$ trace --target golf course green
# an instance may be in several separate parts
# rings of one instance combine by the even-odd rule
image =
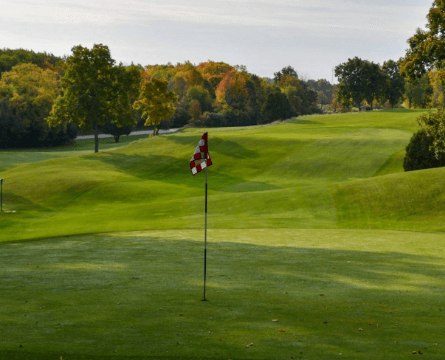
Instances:
[[[0,176],[3,180],[3,211],[0,216],[0,359],[66,360],[89,359],[369,359],[445,359],[445,168],[403,172],[404,150],[416,128],[419,111],[398,110],[300,117],[270,125],[236,128],[185,129],[173,134],[154,137],[125,138],[119,145],[103,139],[100,153],[94,154],[91,140],[82,140],[71,146],[53,149],[0,151]],[[204,130],[209,132],[209,149],[214,164],[208,170],[208,255],[207,302],[202,302],[205,174],[191,175],[188,162]]]

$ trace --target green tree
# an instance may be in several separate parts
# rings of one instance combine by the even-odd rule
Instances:
[[[434,0],[430,9],[427,15],[427,21],[426,30],[418,29],[414,35],[408,41],[409,47],[401,64],[401,72],[410,79],[418,79],[425,75],[427,72],[438,71],[440,76],[436,79],[432,79],[435,86],[436,93],[434,97],[443,99],[444,95],[438,96],[437,92],[438,89],[443,91],[443,82],[441,73],[445,68],[445,0]],[[444,102],[442,101],[440,110],[434,113],[432,112],[419,118],[419,122],[423,129],[425,129],[427,135],[432,138],[432,147],[437,159],[445,150],[445,117]]]
[[[189,114],[193,123],[195,123],[201,118],[202,114],[202,109],[199,101],[197,100],[193,100],[190,102],[189,109]]]
[[[43,69],[51,69],[53,70],[63,63],[63,59],[48,53],[35,52],[31,50],[19,49],[0,49],[0,74],[5,71],[9,71],[15,66],[19,64],[31,63]]]
[[[245,66],[237,66],[227,72],[216,88],[215,94],[216,98],[215,105],[215,109],[220,112],[226,120],[225,124],[229,126],[236,126],[257,124],[262,121],[261,107],[264,101],[264,93],[262,87],[262,82],[258,77],[247,72]]]
[[[138,96],[141,79],[141,74],[142,70],[140,67],[133,65],[125,67],[126,66],[119,65],[113,69],[113,90],[115,95],[115,99],[112,104],[112,110],[110,119],[100,128],[104,133],[108,133],[113,135],[115,142],[119,142],[120,136],[123,135],[128,135],[133,129],[137,122],[137,113],[133,107],[133,104],[136,100]]]
[[[307,83],[308,82],[302,81],[301,82],[301,95],[302,93],[301,99],[302,97],[301,114],[303,115],[316,113],[320,111],[317,105],[317,92],[311,89]]]
[[[432,70],[428,72],[428,76],[431,87],[431,101],[430,105],[433,107],[445,107],[445,69],[440,70]]]
[[[159,127],[161,122],[169,120],[174,115],[177,102],[177,98],[175,94],[168,90],[168,83],[160,79],[147,77],[142,82],[141,89],[138,98],[133,106],[137,110],[141,112],[141,118],[145,121],[145,125],[153,127],[153,135],[157,135],[159,131]]]
[[[269,122],[277,120],[283,120],[289,118],[292,114],[292,108],[289,102],[288,97],[284,94],[278,89],[268,95],[263,107],[262,111],[265,121]]]
[[[435,112],[430,112],[427,114],[423,115],[418,118],[418,121],[420,125],[425,131],[428,136],[432,139],[432,144],[431,148],[434,152],[437,159],[441,154],[445,153],[445,110],[441,108]]]
[[[247,100],[246,104],[245,109],[246,114],[250,121],[249,124],[258,124],[263,122],[263,116],[261,111],[266,98],[268,89],[268,85],[265,80],[253,74],[249,74],[248,80],[246,84],[247,94]]]
[[[386,82],[384,100],[387,100],[390,104],[393,109],[402,99],[405,87],[405,82],[400,72],[400,68],[397,62],[393,60],[389,60],[384,62],[382,66],[382,70],[386,77]]]
[[[412,137],[407,147],[403,165],[405,171],[408,171],[424,169],[440,167],[445,166],[445,154],[436,155],[433,149],[433,138],[429,135],[425,129],[419,129]]]
[[[273,79],[275,84],[287,98],[290,106],[290,110],[287,117],[292,116],[301,115],[302,113],[303,96],[302,85],[297,73],[292,66],[286,66],[281,70],[275,73]],[[266,99],[266,103],[265,108],[269,108],[271,104],[270,102],[278,104],[278,102],[282,102],[276,94]],[[267,115],[270,119],[271,114]],[[284,106],[284,101],[282,105]]]
[[[95,142],[94,151],[99,152],[99,139],[98,137],[100,128],[109,122],[114,118],[116,110],[114,106],[116,100],[114,61],[111,57],[109,49],[106,45],[96,44],[90,49],[80,46],[73,47],[72,51],[72,55],[67,58],[65,72],[62,78],[62,84],[63,94],[59,97],[54,105],[49,121],[50,125],[55,125],[66,122],[73,122],[81,128],[94,131],[94,138]]]
[[[286,66],[281,71],[274,73],[274,84],[280,88],[283,93],[287,96],[291,109],[290,116],[309,114],[317,111],[317,105],[316,107],[317,97],[316,92],[312,90],[305,81],[300,80],[296,71],[290,66]]]
[[[434,0],[427,16],[427,21],[426,30],[418,29],[414,35],[408,39],[409,48],[406,53],[401,65],[402,74],[410,78],[418,78],[430,70],[445,68],[445,38],[444,34],[445,26],[445,0]]]
[[[427,15],[427,20],[426,29],[417,29],[416,33],[408,40],[409,47],[401,63],[401,71],[403,75],[411,80],[418,79],[430,71],[434,73],[430,80],[434,88],[433,101],[433,105],[437,105],[443,107],[445,106],[444,98],[445,80],[441,72],[445,70],[445,38],[444,34],[445,24],[445,0],[434,0],[430,9]]]
[[[369,61],[355,57],[352,59],[348,59],[348,61],[335,67],[335,74],[339,82],[337,92],[337,96],[339,96],[339,101],[345,106],[353,105],[357,107],[360,107],[362,101],[366,100],[369,106],[373,106],[374,99],[379,99],[384,92],[385,86],[385,77],[379,65]]]
[[[212,99],[210,94],[207,89],[199,85],[196,85],[189,88],[187,92],[188,112],[192,120],[192,122],[196,123],[196,121],[200,119],[203,112],[212,111]]]
[[[195,85],[195,86],[190,87],[187,92],[187,97],[189,100],[191,102],[195,100],[199,102],[200,108],[204,111],[210,111],[212,108],[212,98],[208,90],[203,87],[199,85]]]
[[[290,86],[298,86],[299,84],[299,80],[298,75],[294,68],[292,66],[288,66],[286,67],[285,67],[281,70],[275,73],[274,74],[274,80],[275,84],[282,88]]]
[[[317,101],[321,108],[328,106],[332,101],[334,91],[333,86],[330,82],[324,79],[321,79],[317,80],[308,80],[307,82],[308,88],[316,92],[317,96]]]
[[[303,107],[302,90],[300,85],[298,82],[297,86],[288,85],[283,88],[280,88],[280,91],[287,97],[290,108],[289,116],[295,116],[302,115],[302,105]]]
[[[53,103],[59,93],[59,79],[57,73],[49,69],[44,70],[33,64],[20,64],[15,66],[9,71],[2,73],[0,84],[0,147],[24,147],[60,144],[71,140],[76,134],[74,129],[63,126],[51,129],[47,125],[46,118],[49,114]]]
[[[427,74],[425,74],[418,79],[411,79],[407,78],[405,81],[405,91],[404,95],[407,103],[408,108],[424,108],[428,106],[430,102],[433,90],[431,85]]]

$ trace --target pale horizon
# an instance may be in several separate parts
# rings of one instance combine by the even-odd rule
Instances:
[[[141,65],[175,63],[189,61],[195,64],[209,60],[226,62],[232,65],[245,65],[250,72],[267,78],[288,65],[292,66],[302,78],[334,80],[333,71],[335,66],[355,56],[379,63],[391,59],[396,60],[404,55],[407,48],[407,40],[419,28],[425,28],[426,16],[431,3],[419,0],[374,1],[371,7],[367,1],[337,0],[294,1],[286,0],[215,0],[211,1],[190,0],[185,3],[178,0],[131,0],[124,2],[113,0],[108,1],[66,0],[1,0],[0,26],[0,48],[23,48],[36,51],[45,51],[58,56],[70,55],[72,46],[81,45],[90,47],[97,42],[108,46],[114,59],[125,64],[136,63]]]

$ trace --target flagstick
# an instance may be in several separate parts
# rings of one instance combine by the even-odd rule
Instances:
[[[205,239],[204,248],[204,280],[203,297],[202,301],[207,301],[206,296],[206,285],[207,265],[207,215],[208,211],[207,202],[208,195],[207,197],[208,189],[208,169],[206,166],[205,172],[206,176],[205,185],[205,226],[204,241]]]

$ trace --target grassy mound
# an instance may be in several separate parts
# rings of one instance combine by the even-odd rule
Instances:
[[[353,219],[347,204],[356,201],[339,190],[337,185],[358,178],[373,181],[373,176],[401,171],[400,156],[415,126],[416,112],[376,112],[374,113],[308,117],[276,125],[247,128],[215,129],[210,130],[210,146],[215,165],[210,169],[210,225],[217,228],[265,228],[269,227],[302,228],[334,228],[340,226],[352,227],[363,224],[363,219],[357,219],[355,224],[345,218]],[[5,207],[16,212],[2,217],[3,229],[0,237],[2,241],[88,233],[152,229],[191,228],[201,227],[203,176],[191,177],[188,168],[188,162],[201,130],[188,130],[178,134],[136,141],[124,146],[94,154],[83,151],[65,151],[46,153],[31,152],[27,164],[23,153],[7,154],[17,157],[18,166],[10,166],[5,172]],[[42,161],[37,160],[52,153],[54,158]]]
[[[438,168],[384,176],[373,178],[348,182],[338,185],[335,194],[339,225],[345,227],[406,229],[418,231],[445,231],[445,224],[443,220],[445,216],[445,168]]]
[[[231,129],[210,129],[210,147],[214,165],[209,170],[209,213],[208,302],[201,302],[204,176],[191,176],[187,163],[203,130],[190,129],[177,134],[129,142],[118,147],[108,144],[100,154],[92,154],[81,142],[74,148],[27,152],[0,151],[0,166],[4,183],[5,210],[14,211],[0,214],[0,293],[0,359],[65,359],[122,360],[151,359],[403,359],[424,354],[430,359],[443,359],[445,254],[444,213],[444,168],[406,173],[401,169],[404,149],[416,127],[417,112],[397,112],[379,112],[305,117],[274,125]]]
[[[379,181],[376,175],[401,172],[400,156],[415,128],[416,112],[376,112],[372,113],[306,117],[277,125],[235,129],[210,129],[211,154],[215,164],[210,170],[210,226],[217,228],[330,228],[353,226],[363,223],[368,227],[368,221],[346,221],[362,214],[351,215],[347,204],[357,202],[342,185],[353,179],[368,179],[369,183]],[[45,153],[47,160],[37,161],[43,154],[35,152],[30,155],[30,163],[25,163],[23,153],[7,153],[10,165],[3,173],[5,180],[5,207],[16,212],[2,217],[3,228],[0,241],[37,238],[75,234],[149,229],[202,228],[203,176],[190,176],[187,163],[202,131],[195,129],[172,135],[141,140],[96,154],[81,151]],[[14,155],[20,164],[12,166]],[[395,228],[405,228],[399,224]]]

